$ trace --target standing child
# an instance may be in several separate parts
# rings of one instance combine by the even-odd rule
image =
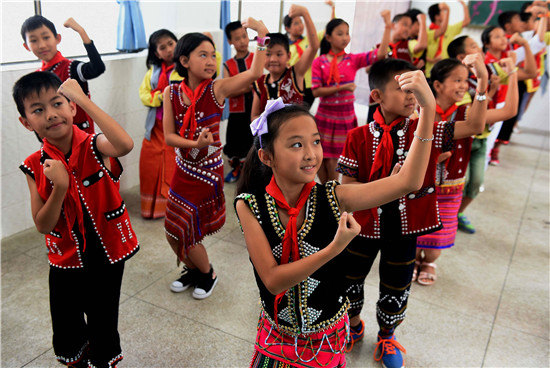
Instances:
[[[173,33],[165,29],[161,29],[150,35],[146,64],[149,69],[146,74],[139,88],[140,99],[144,105],[149,107],[145,125],[145,134],[140,155],[140,180],[141,214],[143,218],[161,218],[165,216],[166,204],[170,182],[175,168],[175,151],[165,143],[162,119],[163,115],[163,91],[169,84],[181,82],[182,77],[178,75],[174,68],[173,56],[177,38]]]
[[[356,87],[354,81],[357,70],[371,65],[377,60],[383,59],[387,52],[389,41],[390,29],[387,25],[389,18],[389,12],[382,12],[386,25],[380,47],[367,53],[351,54],[346,53],[345,49],[350,41],[349,26],[344,20],[337,18],[332,20],[327,24],[325,32],[324,45],[321,50],[321,56],[314,60],[312,68],[313,75],[312,80],[312,89],[315,97],[320,97],[320,103],[315,117],[321,136],[324,158],[319,173],[319,178],[322,183],[332,180],[336,180],[338,176],[336,169],[337,160],[342,151],[347,132],[357,126],[357,119],[355,114],[354,105],[355,98],[353,93]]]
[[[458,223],[457,215],[461,204],[463,191],[470,160],[472,137],[468,137],[454,141],[453,149],[441,155],[447,155],[439,158],[436,168],[436,191],[438,206],[443,228],[433,233],[417,237],[417,251],[415,271],[412,278],[420,284],[427,286],[434,284],[436,280],[435,270],[436,266],[435,261],[439,258],[442,249],[451,248],[454,244]],[[431,73],[431,81],[432,89],[436,98],[436,121],[455,121],[466,120],[468,105],[459,105],[468,89],[468,81],[469,71],[462,62],[456,59],[445,59],[435,64]],[[507,93],[506,106],[501,109],[491,109],[486,113],[487,124],[491,124],[515,113],[518,103],[517,85],[516,81],[517,73],[512,73],[509,78],[510,86]],[[515,63],[511,58],[501,60],[506,72],[512,71]],[[417,267],[420,271],[416,280]]]
[[[231,183],[237,181],[240,175],[241,168],[248,151],[252,145],[253,139],[249,126],[251,119],[251,113],[253,96],[251,91],[252,84],[247,86],[241,91],[236,91],[229,100],[229,115],[226,136],[226,143],[223,149],[224,153],[231,159],[231,169],[225,178],[225,182]],[[234,46],[236,51],[236,55],[224,63],[224,78],[229,78],[250,69],[254,55],[255,54],[248,51],[249,39],[247,33],[239,20],[226,25],[225,32],[229,44]]]
[[[347,294],[351,302],[350,321],[352,341],[363,339],[364,325],[360,315],[364,302],[364,281],[380,251],[380,291],[377,306],[377,319],[379,327],[378,344],[375,353],[376,360],[381,360],[386,368],[402,367],[404,362],[401,352],[406,350],[396,341],[394,333],[397,326],[404,320],[416,255],[416,237],[441,228],[435,193],[435,159],[440,152],[449,150],[453,143],[453,139],[461,139],[482,131],[485,119],[486,105],[487,71],[480,55],[467,57],[463,63],[473,66],[478,78],[478,93],[466,121],[442,121],[431,125],[435,141],[422,188],[376,209],[353,213],[362,228],[360,236],[350,244],[347,250],[348,261],[347,276],[350,283]],[[374,121],[351,131],[348,135],[345,147],[338,163],[338,169],[343,175],[343,183],[364,183],[388,176],[396,163],[401,164],[410,153],[409,148],[415,137],[414,130],[418,121],[407,118],[414,112],[416,102],[414,96],[399,89],[394,76],[417,68],[408,62],[397,59],[385,59],[374,64],[369,74],[369,82],[372,98],[381,105],[375,113]]]
[[[261,311],[254,353],[250,367],[294,366],[299,367],[345,367],[345,348],[349,330],[347,313],[349,302],[346,296],[345,269],[345,258],[338,256],[359,231],[358,224],[348,212],[369,208],[382,204],[419,188],[423,179],[430,151],[435,102],[422,73],[417,71],[396,76],[397,87],[415,94],[421,107],[420,120],[415,132],[416,139],[402,168],[396,175],[371,183],[359,185],[339,185],[334,181],[317,185],[314,180],[323,160],[320,136],[314,119],[304,107],[283,104],[281,99],[270,101],[266,111],[250,125],[256,137],[254,147],[250,150],[238,189],[235,204],[261,297]]]
[[[79,83],[85,94],[90,95],[87,81],[95,78],[102,74],[105,70],[105,66],[93,42],[89,37],[83,27],[72,18],[67,19],[63,25],[68,28],[72,29],[80,35],[90,61],[85,63],[80,61],[64,58],[57,49],[57,45],[61,42],[61,35],[57,33],[53,23],[41,15],[36,15],[25,20],[21,28],[21,35],[24,41],[23,46],[42,61],[42,65],[39,71],[50,71],[54,73],[63,81],[70,78],[75,79]],[[79,105],[77,107],[77,113],[73,121],[79,128],[91,134],[94,134],[94,122]]]
[[[42,148],[28,157],[19,168],[26,174],[30,193],[32,217],[38,230],[45,235],[50,270],[49,275],[50,307],[53,332],[53,348],[58,361],[72,367],[114,367],[123,358],[118,330],[119,299],[125,261],[138,251],[139,245],[131,226],[126,206],[119,193],[119,181],[122,168],[117,158],[131,152],[133,141],[123,128],[89,99],[75,80],[69,79],[63,83],[51,72],[34,72],[19,79],[13,87],[13,97],[21,116],[19,120],[30,131],[36,132],[43,140]],[[97,123],[103,134],[90,135],[72,125],[77,103]]]
[[[288,37],[281,33],[269,33],[270,41],[267,48],[265,67],[269,72],[269,74],[264,75],[257,80],[254,85],[255,89],[254,99],[252,109],[252,117],[256,118],[265,108],[267,101],[281,97],[284,103],[302,103],[304,96],[304,78],[313,61],[319,48],[319,43],[316,37],[316,30],[307,8],[293,4],[290,8],[289,12],[289,16],[293,17],[303,17],[306,25],[306,31],[310,43],[308,48],[306,49],[297,63],[290,67],[287,66],[291,56],[289,49],[289,44]]]
[[[164,92],[164,110],[163,120],[166,143],[176,148],[176,169],[170,185],[165,224],[166,238],[180,261],[184,261],[185,265],[182,276],[171,284],[171,291],[181,292],[194,285],[193,298],[202,299],[209,297],[218,280],[202,242],[203,238],[220,230],[225,221],[225,207],[222,150],[219,134],[219,126],[224,100],[235,91],[244,89],[261,75],[265,58],[265,45],[259,42],[254,60],[250,69],[233,77],[213,81],[212,77],[216,71],[216,60],[214,44],[209,38],[199,33],[189,33],[182,37],[176,45],[174,60],[176,65],[176,71],[185,78],[181,83],[168,86]],[[268,30],[262,23],[250,17],[243,25],[256,31],[260,40],[264,40]]]

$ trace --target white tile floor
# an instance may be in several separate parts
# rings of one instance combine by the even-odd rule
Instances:
[[[514,137],[512,143],[501,151],[501,167],[489,167],[484,191],[468,210],[468,215],[479,231],[474,235],[458,234],[455,247],[445,251],[438,261],[438,281],[432,288],[413,284],[407,318],[397,331],[399,340],[407,350],[407,366],[438,367],[549,367],[549,359],[549,136],[526,131]],[[205,244],[220,279],[212,297],[202,301],[193,300],[189,292],[174,294],[169,291],[169,283],[178,277],[175,258],[164,238],[163,220],[145,221],[140,218],[138,187],[123,193],[132,217],[132,222],[141,242],[141,251],[127,263],[122,289],[119,326],[125,358],[119,367],[246,367],[251,356],[259,307],[257,291],[244,243],[231,206],[235,185],[227,185],[228,219],[222,231],[206,239]],[[33,229],[2,240],[1,271],[2,292],[1,367],[58,367],[51,346],[51,330],[48,305],[47,259],[42,237]],[[348,367],[379,367],[372,357],[377,329],[374,304],[378,293],[377,270],[375,266],[366,281],[367,303],[362,315],[367,324],[365,337],[348,356]]]

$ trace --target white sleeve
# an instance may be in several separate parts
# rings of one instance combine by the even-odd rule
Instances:
[[[535,36],[531,38],[528,42],[532,52],[535,55],[546,47],[546,44],[543,40],[542,42],[536,33]],[[525,60],[525,51],[524,47],[521,47],[513,51],[516,53],[516,65],[517,65]]]

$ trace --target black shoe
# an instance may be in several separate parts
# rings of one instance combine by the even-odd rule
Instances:
[[[204,299],[210,296],[213,290],[216,285],[218,280],[217,276],[213,279],[213,273],[214,271],[211,265],[210,271],[207,273],[200,273],[198,277],[198,281],[192,295],[196,299]]]
[[[184,265],[180,278],[172,283],[170,287],[171,291],[178,293],[186,290],[190,287],[196,285],[199,277],[201,273],[196,269],[191,269]]]

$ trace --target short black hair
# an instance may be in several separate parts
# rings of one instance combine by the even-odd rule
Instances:
[[[486,28],[482,31],[481,37],[482,46],[484,53],[487,49],[487,45],[491,44],[490,43],[490,33],[494,30],[502,27],[494,26],[490,26]]]
[[[239,29],[243,27],[241,22],[239,21],[233,21],[235,22],[231,22],[226,25],[224,31],[226,36],[229,41],[231,40],[231,33],[234,31]]]
[[[283,19],[283,24],[285,27],[286,28],[290,28],[290,27],[292,23],[293,18],[291,18],[287,13]]]
[[[407,61],[402,59],[387,58],[378,61],[373,64],[369,72],[369,86],[371,91],[375,89],[384,90],[388,82],[397,74],[404,71],[414,71],[418,69],[411,63]]]
[[[287,53],[290,52],[289,44],[289,40],[287,35],[280,33],[269,33],[266,35],[270,37],[270,41],[268,45],[266,46],[270,49],[275,45],[279,45],[283,46]]]
[[[196,32],[192,32],[184,35],[183,37],[179,39],[176,45],[174,52],[174,57],[175,69],[178,74],[186,79],[188,77],[188,73],[187,68],[182,65],[180,61],[180,57],[183,56],[189,57],[190,54],[201,44],[206,41],[211,43],[215,50],[215,44],[210,38],[205,35],[201,33]]]
[[[520,9],[520,13],[522,13],[526,12],[526,9],[533,4],[533,1],[525,1],[522,5]]]
[[[469,36],[466,35],[455,38],[447,47],[447,52],[450,58],[456,59],[459,54],[464,54],[465,52],[465,42],[466,40]]]
[[[430,81],[430,87],[435,97],[437,97],[437,93],[433,85],[434,82],[437,81],[443,83],[456,68],[462,67],[467,68],[462,62],[456,59],[449,58],[441,60],[434,65],[431,70]]]
[[[405,17],[411,19],[412,22],[412,17],[407,13],[400,13],[402,14],[397,14],[393,17],[392,22],[392,23],[396,23],[398,22]]]
[[[520,13],[521,22],[527,22],[531,19],[532,15],[532,13],[530,12],[524,12]]]
[[[410,9],[404,14],[407,14],[411,19],[413,24],[416,22],[418,22],[417,16],[420,14],[424,14],[423,12],[418,9],[414,8]]]
[[[512,19],[516,16],[518,16],[521,14],[517,11],[510,10],[512,11],[508,11],[501,13],[498,17],[498,23],[501,28],[505,29],[505,25],[511,23]]]
[[[152,33],[149,38],[148,47],[148,54],[146,60],[146,65],[148,69],[152,65],[161,66],[163,61],[156,55],[157,43],[161,38],[168,37],[172,39],[177,43],[177,37],[170,31],[166,29],[161,29]]]
[[[54,73],[47,71],[40,72],[33,72],[22,77],[13,85],[12,95],[21,117],[26,117],[24,105],[24,100],[33,94],[38,94],[49,89],[58,90],[62,83],[61,79]]]
[[[36,15],[26,19],[23,23],[21,29],[21,36],[26,44],[26,34],[29,32],[39,28],[45,26],[52,31],[54,37],[57,37],[57,34],[55,26],[51,21],[44,17],[40,15]]]
[[[428,15],[432,23],[435,23],[435,17],[440,14],[440,11],[439,4],[437,3],[432,5],[428,8]]]

